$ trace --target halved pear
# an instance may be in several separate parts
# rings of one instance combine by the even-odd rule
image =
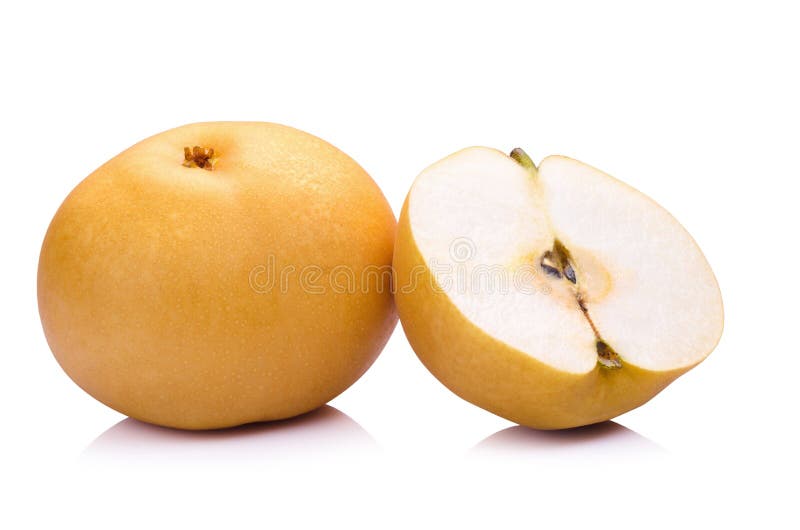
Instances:
[[[541,429],[569,428],[603,421],[642,405],[682,374],[703,360],[717,345],[723,329],[723,306],[716,278],[696,242],[674,217],[647,196],[593,167],[562,156],[549,156],[537,168],[522,150],[515,149],[510,156],[491,148],[473,147],[458,152],[428,167],[417,177],[401,212],[394,257],[396,300],[403,328],[412,346],[423,363],[444,385],[469,402],[520,424]]]

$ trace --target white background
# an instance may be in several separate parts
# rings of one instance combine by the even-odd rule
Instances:
[[[18,3],[2,8],[0,128],[3,272],[0,473],[0,528],[105,528],[410,528],[695,527],[735,523],[797,528],[798,462],[798,287],[794,276],[798,262],[799,20],[792,2],[676,2],[540,2],[252,3],[184,3]],[[52,214],[72,187],[104,161],[149,135],[184,123],[209,120],[262,120],[290,124],[331,141],[362,164],[383,189],[397,214],[415,175],[427,165],[464,146],[523,147],[537,160],[551,153],[567,154],[603,169],[654,197],[689,228],[717,273],[726,306],[726,330],[711,357],[643,407],[602,426],[575,432],[543,433],[518,428],[451,395],[418,362],[399,328],[372,369],[328,408],[299,421],[209,434],[189,434],[139,425],[91,399],[63,374],[45,344],[36,309],[35,276],[39,247]]]

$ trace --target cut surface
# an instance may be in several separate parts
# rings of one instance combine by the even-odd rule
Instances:
[[[671,370],[696,364],[714,348],[722,329],[722,304],[717,284],[710,267],[689,234],[669,213],[643,194],[590,166],[562,157],[548,157],[538,169],[527,168],[502,152],[486,148],[467,148],[427,168],[417,179],[409,197],[409,218],[415,241],[440,287],[468,319],[493,337],[559,370],[583,374],[599,366],[624,369],[625,362],[650,370]]]

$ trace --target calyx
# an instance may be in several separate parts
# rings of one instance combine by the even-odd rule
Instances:
[[[217,160],[213,148],[208,148],[197,146],[190,148],[188,146],[184,148],[184,160],[182,165],[186,167],[197,167],[211,171]]]

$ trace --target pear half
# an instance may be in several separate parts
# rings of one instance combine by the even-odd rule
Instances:
[[[520,424],[541,429],[569,428],[603,421],[642,405],[682,374],[703,360],[717,345],[723,329],[723,307],[719,287],[710,266],[690,234],[665,209],[639,191],[590,166],[562,156],[549,156],[537,168],[522,150],[515,149],[510,156],[491,148],[473,147],[458,152],[428,167],[417,177],[401,212],[394,257],[396,300],[403,328],[418,357],[443,384],[467,401]]]

